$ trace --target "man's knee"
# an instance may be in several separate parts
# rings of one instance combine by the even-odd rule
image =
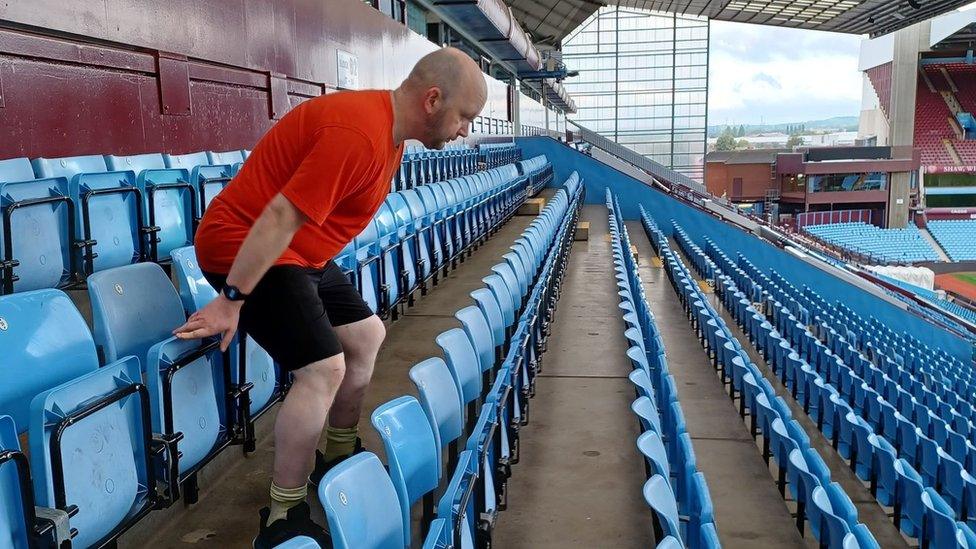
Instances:
[[[371,359],[376,356],[386,336],[386,329],[381,319],[374,315],[364,320],[337,328],[337,332],[345,354],[349,362],[358,362],[362,359]]]
[[[313,363],[294,371],[294,384],[300,384],[321,394],[334,393],[342,382],[346,372],[345,360],[343,353]]]

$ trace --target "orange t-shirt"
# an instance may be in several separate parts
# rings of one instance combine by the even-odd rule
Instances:
[[[214,198],[204,215],[195,237],[196,252],[201,269],[217,274],[227,274],[244,240],[255,221],[275,195],[280,192],[310,220],[294,236],[289,246],[274,264],[321,268],[366,227],[390,191],[391,180],[401,161],[403,144],[394,147],[392,102],[389,90],[342,91],[311,99],[298,105],[269,130],[256,146],[240,171],[223,191]]]

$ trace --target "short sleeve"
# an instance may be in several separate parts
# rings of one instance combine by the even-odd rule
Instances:
[[[371,179],[375,170],[375,157],[372,144],[361,132],[346,127],[322,127],[305,158],[280,192],[314,224],[321,225],[340,201]]]

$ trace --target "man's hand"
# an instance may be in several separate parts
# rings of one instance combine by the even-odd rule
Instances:
[[[230,344],[237,330],[242,302],[233,302],[229,300],[221,293],[216,298],[203,308],[191,315],[185,324],[172,332],[178,339],[197,339],[221,334],[222,338],[220,347],[222,351],[226,351]]]

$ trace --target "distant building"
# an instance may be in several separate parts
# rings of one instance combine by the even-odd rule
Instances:
[[[870,210],[875,221],[882,225],[886,217],[886,205],[889,199],[891,176],[898,174],[909,174],[910,179],[915,177],[920,165],[918,152],[911,147],[803,147],[796,150],[776,149],[724,152],[718,151],[707,153],[705,176],[707,190],[712,194],[739,204],[761,204],[756,210],[774,214],[774,220],[779,220],[779,216],[793,216],[804,211]]]

